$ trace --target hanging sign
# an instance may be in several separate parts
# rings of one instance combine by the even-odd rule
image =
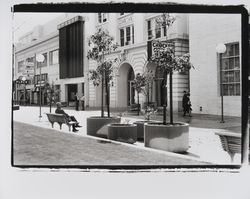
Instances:
[[[150,61],[152,56],[155,54],[165,50],[169,48],[174,48],[174,43],[166,41],[150,40],[152,41],[148,41],[147,47],[148,51],[148,60]]]
[[[34,59],[32,56],[31,58],[27,58],[25,62],[24,63],[24,68],[22,74],[23,75],[30,77],[33,77],[35,72],[34,69],[35,71],[35,66]]]

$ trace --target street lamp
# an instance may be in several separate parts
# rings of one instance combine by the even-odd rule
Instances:
[[[22,78],[22,81],[24,85],[24,90],[23,101],[23,105],[26,105],[26,78],[24,75]]]
[[[222,54],[226,52],[226,48],[225,44],[221,43],[219,43],[216,47],[216,51],[219,55],[220,72],[220,86],[221,102],[221,119],[220,123],[224,123],[224,119],[223,106],[223,91],[222,76]]]
[[[41,64],[39,67],[39,119],[43,118],[42,117],[41,112],[41,93],[42,95],[41,88]],[[45,58],[44,55],[40,54],[39,53],[36,57],[36,61],[41,63],[43,62]]]

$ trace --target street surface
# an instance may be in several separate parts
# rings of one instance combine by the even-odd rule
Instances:
[[[194,115],[191,118],[187,117],[184,118],[179,115],[175,115],[175,121],[184,121],[190,123],[189,139],[190,147],[187,154],[183,154],[183,155],[171,153],[175,156],[181,156],[189,158],[203,162],[209,162],[213,164],[232,164],[229,155],[222,149],[220,141],[218,136],[214,134],[215,132],[222,131],[226,129],[233,129],[239,132],[239,118],[225,118],[226,122],[223,124],[219,123],[219,118],[215,118],[210,116],[204,116]],[[13,120],[15,121],[33,125],[39,127],[47,128],[51,130],[52,129],[51,125],[48,121],[45,113],[49,112],[49,107],[42,107],[42,117],[39,121],[39,107],[21,106],[19,111],[13,111]],[[83,127],[75,134],[68,131],[68,127],[65,125],[62,126],[62,130],[59,129],[59,125],[55,123],[54,126],[54,130],[62,131],[61,133],[67,134],[72,136],[72,140],[76,136],[90,137],[86,135],[86,118],[90,116],[95,116],[100,115],[100,111],[77,111],[70,109],[66,108],[65,111],[70,115],[74,115]],[[144,120],[142,116],[132,116],[124,114],[123,113],[122,122],[131,122],[140,120]],[[128,147],[135,147],[146,150],[158,151],[153,149],[145,148],[143,142],[137,142],[132,146]],[[240,154],[236,154],[234,160],[234,164],[240,164]],[[162,116],[153,116],[153,119],[161,120]],[[56,108],[52,107],[52,112],[54,112]],[[159,151],[159,155],[164,152]],[[120,143],[123,145],[127,145],[128,144]],[[14,132],[15,134],[15,127]]]

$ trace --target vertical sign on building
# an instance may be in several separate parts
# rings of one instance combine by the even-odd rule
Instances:
[[[30,57],[29,59],[28,57],[24,63],[24,69],[23,67],[22,75],[26,77],[28,79],[32,79],[34,75],[35,71],[34,72],[35,68],[35,64],[34,62],[35,58],[34,57]]]
[[[157,53],[161,53],[161,52],[166,50],[170,48],[174,48],[174,43],[166,41],[150,40],[152,41],[148,41],[147,47],[148,55],[148,61],[150,61],[152,56],[153,56]]]
[[[78,16],[58,25],[59,33],[59,62],[60,68],[59,66],[60,79],[69,78],[79,77],[83,77],[83,43],[84,37],[83,39],[84,31],[84,21],[82,21],[82,17]]]

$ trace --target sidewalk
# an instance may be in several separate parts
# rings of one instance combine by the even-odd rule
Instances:
[[[216,164],[231,164],[229,155],[222,149],[219,137],[214,134],[215,132],[227,130],[232,130],[236,132],[240,132],[240,118],[235,118],[231,117],[229,118],[225,117],[225,123],[220,123],[220,118],[208,115],[194,115],[191,118],[187,117],[183,118],[180,114],[174,114],[174,121],[181,121],[186,122],[190,124],[190,134],[189,132],[190,147],[187,154],[181,156],[189,157],[192,159],[196,159],[200,161],[209,162]],[[42,118],[39,122],[39,107],[20,106],[20,110],[13,112],[13,120],[45,128],[52,129],[51,125],[48,121],[45,113],[49,113],[49,107],[42,107]],[[74,115],[83,127],[79,129],[78,135],[82,136],[86,136],[86,118],[92,116],[100,115],[100,111],[76,111],[71,109],[65,108],[66,112],[71,115]],[[122,117],[122,121],[127,120],[133,121],[144,120],[143,116],[135,116],[125,115]],[[63,125],[61,131],[68,134],[72,134],[72,132],[69,132],[67,126]],[[240,164],[240,155],[236,153],[234,164]],[[134,147],[144,148],[144,143],[140,142],[136,142]],[[162,116],[156,116],[151,119],[156,120],[162,120]],[[54,128],[55,130],[59,130],[59,125],[55,123]],[[52,112],[54,112],[56,108],[52,107]],[[179,153],[175,155],[180,156]]]
[[[82,136],[76,133],[72,134],[66,133],[61,133],[60,131],[51,129],[43,128],[27,124],[16,122],[14,122],[14,134],[13,138],[14,142],[13,154],[14,158],[14,165],[17,166],[24,165],[33,167],[34,166],[46,166],[50,167],[59,166],[106,166],[113,166],[117,165],[126,166],[140,166],[174,165],[210,165],[212,164],[178,155],[174,155],[173,153],[161,152],[147,148],[143,148],[129,144],[106,140],[90,136]]]

